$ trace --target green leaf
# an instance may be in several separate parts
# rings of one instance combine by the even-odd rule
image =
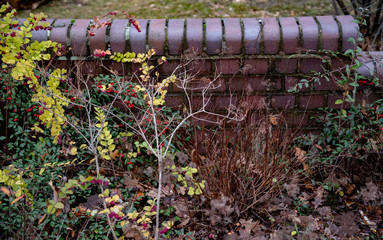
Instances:
[[[52,214],[55,213],[56,210],[57,209],[52,206],[54,205],[49,205],[48,209],[47,210],[48,214]]]
[[[335,101],[335,104],[342,104],[343,102],[343,100],[339,99]]]
[[[64,208],[64,204],[60,202],[56,202],[54,207],[56,208],[63,209]]]

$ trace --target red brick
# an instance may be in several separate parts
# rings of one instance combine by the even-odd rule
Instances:
[[[222,50],[222,42],[223,38],[222,25],[221,19],[215,18],[209,18],[205,20],[206,24],[206,40],[207,54],[211,55],[215,55],[219,54]]]
[[[232,109],[230,106],[238,107],[237,106],[238,102],[237,101],[237,97],[235,96],[219,96],[215,97],[215,109],[219,111],[221,110],[225,110]]]
[[[209,96],[201,97],[203,96],[191,96],[190,99],[191,102],[190,102],[192,110],[195,111],[201,110],[203,109],[207,111],[213,111],[213,97]]]
[[[247,118],[250,124],[258,124],[263,121],[265,120],[266,115],[265,113],[261,113],[261,112],[256,111],[254,112],[250,112],[250,114],[248,114],[248,118]]]
[[[311,17],[298,17],[299,23],[302,29],[302,47],[305,49],[310,50],[318,50],[318,43],[319,33],[318,26],[314,18],[310,16]]]
[[[263,23],[264,27],[263,26],[264,40],[264,53],[267,54],[277,54],[279,50],[280,41],[281,39],[280,32],[280,28],[276,18],[262,18]]]
[[[283,117],[287,123],[290,128],[295,128],[300,127],[307,126],[308,120],[308,114],[304,113],[286,113],[288,114],[283,114]]]
[[[129,68],[131,64],[130,63],[126,63],[118,62],[110,60],[105,61],[104,59],[103,64],[108,70],[107,70],[103,68],[102,69],[103,74],[110,74],[110,70],[114,72],[118,71],[117,72],[118,75],[125,76],[129,73]]]
[[[299,99],[299,108],[304,109],[313,109],[317,108],[324,107],[324,96],[322,95],[312,95],[308,96],[300,96]]]
[[[282,33],[283,48],[283,52],[287,54],[297,53],[298,49],[299,41],[299,33],[298,26],[294,17],[280,17],[279,20],[281,25]]]
[[[290,58],[286,58],[284,59],[276,59],[274,63],[275,64],[275,68],[274,68],[277,73],[296,73],[297,71],[297,59]]]
[[[184,101],[183,97],[179,96],[166,96],[165,99],[165,106],[171,108],[173,110],[182,110],[184,106]]]
[[[197,93],[201,93],[204,89],[208,92],[224,92],[225,90],[225,79],[223,78],[214,79],[206,77],[202,77],[200,78],[196,78],[189,80],[185,82],[177,82],[177,83],[173,85],[173,91],[176,92],[184,92],[184,90],[182,84],[186,84],[185,85],[187,91],[191,91]],[[210,83],[210,88],[209,86]]]
[[[295,96],[291,95],[283,95],[281,96],[272,96],[271,101],[271,106],[274,108],[285,109],[289,109],[294,108],[295,102]]]
[[[194,116],[191,121],[195,125],[203,127],[203,126],[210,127],[217,126],[225,122],[226,119],[221,117],[221,118],[211,114],[207,113],[201,113],[194,115]]]
[[[224,78],[212,79],[212,80],[206,77],[202,77],[191,81],[188,84],[188,89],[190,89],[192,91],[200,92],[206,89],[207,90],[208,90],[211,92],[224,92],[225,90],[225,80]]]
[[[303,58],[302,60],[301,58],[301,73],[313,73],[313,71],[316,72],[322,72],[324,71],[323,68],[327,69],[327,64],[325,63],[320,59]]]
[[[70,34],[71,49],[72,55],[77,56],[88,56],[87,49],[87,35],[88,37],[87,29],[89,25],[90,21],[89,19],[77,19],[74,23],[71,29]]]
[[[351,63],[351,59],[349,58],[344,58],[340,57],[338,58],[332,58],[331,61],[331,70],[337,70],[341,72],[345,72],[346,69],[345,68],[346,65],[350,65]]]
[[[74,65],[75,65],[77,70],[80,71],[81,74],[85,75],[94,74],[98,74],[99,72],[99,67],[97,63],[98,62],[92,61],[72,61]]]
[[[235,74],[239,72],[240,68],[240,64],[239,60],[231,59],[224,59],[222,60],[217,60],[216,63],[216,69],[218,74]]]
[[[71,19],[57,19],[54,23],[50,35],[50,40],[61,44],[66,47],[67,45],[67,34],[68,28],[71,23]]]
[[[247,110],[258,110],[264,107],[266,103],[266,97],[264,96],[260,96],[256,95],[258,96],[245,96],[241,98],[239,102],[240,102],[241,106],[245,108]]]
[[[244,27],[244,35],[245,53],[251,55],[260,53],[261,33],[261,28],[259,24],[259,20],[255,18],[246,18],[242,19]]]
[[[163,74],[177,74],[183,71],[185,71],[184,66],[182,66],[179,60],[168,60],[168,61],[160,65],[159,70],[160,73]]]
[[[363,100],[368,104],[372,104],[381,99],[381,94],[377,93],[375,94],[370,91],[365,91],[367,92],[358,92],[356,95],[356,100],[355,98],[356,104],[363,104]]]
[[[111,51],[112,53],[117,52],[124,53],[128,50],[126,48],[127,44],[126,39],[126,35],[127,27],[129,23],[129,20],[125,19],[114,19],[111,26],[109,38]]]
[[[96,49],[105,50],[106,50],[106,26],[103,26],[97,29],[91,29],[89,30],[95,34],[94,36],[89,36],[90,44],[90,54],[93,55],[93,54]],[[99,20],[99,24],[105,23],[111,20],[109,20],[103,19]]]
[[[239,18],[225,18],[224,21],[225,36],[226,44],[226,49],[228,54],[240,54],[241,52],[242,38],[242,33],[241,29],[240,20]]]
[[[165,39],[165,26],[166,20],[164,19],[151,19],[149,26],[149,32],[148,37],[149,49],[153,49],[156,51],[155,55],[164,55]]]
[[[202,19],[187,19],[187,29],[186,36],[187,48],[192,51],[197,52],[198,52],[202,51],[203,33],[203,24]]]
[[[328,100],[327,104],[329,108],[338,109],[342,108],[347,108],[351,105],[349,103],[344,101],[343,104],[335,104],[336,100],[340,99],[343,100],[343,98],[342,94],[331,94],[328,96]]]
[[[198,74],[200,75],[209,74],[211,73],[211,69],[212,65],[211,60],[195,60],[188,64],[187,67],[191,74]]]
[[[244,75],[251,74],[266,74],[268,71],[268,59],[245,59],[244,62],[243,70],[242,71]]]
[[[320,85],[318,82],[314,83],[314,90],[327,91],[341,90],[341,87],[338,86],[336,82],[336,79],[329,79],[329,82],[328,80],[324,78],[320,78]]]
[[[168,23],[168,46],[169,54],[172,55],[178,55],[182,53],[184,46],[183,47],[184,37],[184,26],[185,20],[183,19],[170,19]]]
[[[322,30],[322,49],[324,50],[337,51],[338,49],[338,43],[340,35],[339,34],[339,28],[337,23],[332,16],[320,16],[316,17],[321,26]]]
[[[137,53],[146,53],[146,38],[147,24],[147,20],[143,20],[141,19],[139,20],[138,20],[141,30],[141,32],[138,32],[136,28],[131,25],[130,28],[129,34],[130,46],[130,51]]]
[[[288,91],[293,88],[297,86],[297,85],[300,81],[300,79],[295,77],[287,76],[285,78],[285,90]],[[302,87],[300,90],[299,87],[296,88],[300,91],[309,91],[310,89],[310,87],[306,87],[303,83],[302,86]]]
[[[243,92],[241,91],[249,92],[260,91],[264,91],[268,90],[269,86],[269,82],[265,80],[265,77],[259,76],[255,76],[253,77],[244,77],[234,78],[230,79],[229,84],[229,90],[232,91],[236,91]]]
[[[69,69],[69,67],[71,63],[71,61],[65,60],[53,60],[53,62],[52,63],[54,68],[67,69]]]
[[[350,38],[357,40],[359,29],[358,24],[357,24],[353,22],[354,18],[352,16],[348,15],[349,16],[336,16],[336,18],[341,25],[342,35],[342,47],[341,51],[344,52],[349,49],[354,49],[355,47],[353,43],[347,40]]]

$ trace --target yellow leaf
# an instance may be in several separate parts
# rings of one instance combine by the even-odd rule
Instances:
[[[45,168],[43,168],[39,171],[39,175],[42,175],[45,170]]]
[[[109,151],[113,151],[115,149],[115,145],[111,145],[108,147]]]
[[[106,189],[103,194],[105,196],[109,196],[110,190],[108,189]]]
[[[76,155],[77,153],[77,148],[76,147],[72,147],[71,150],[71,155]]]

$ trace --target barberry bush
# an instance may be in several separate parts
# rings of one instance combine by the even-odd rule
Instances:
[[[173,111],[164,105],[169,84],[177,84],[187,92],[189,76],[182,78],[174,74],[162,79],[157,72],[157,68],[149,63],[156,52],[150,49],[146,54],[124,53],[111,53],[107,51],[96,50],[91,58],[108,71],[104,73],[89,77],[78,71],[74,73],[64,69],[55,68],[52,63],[55,57],[65,54],[65,50],[61,45],[51,41],[30,42],[33,31],[50,30],[49,23],[43,23],[45,15],[32,15],[25,22],[21,23],[13,19],[17,13],[8,5],[3,5],[1,9],[0,32],[0,52],[2,50],[1,95],[4,108],[1,112],[3,131],[0,139],[3,143],[0,176],[1,189],[0,196],[0,225],[2,237],[16,236],[31,239],[41,238],[45,239],[75,237],[83,239],[112,237],[116,239],[130,236],[134,232],[141,238],[151,238],[170,237],[175,222],[182,220],[171,211],[162,210],[161,199],[163,195],[163,173],[171,175],[166,180],[186,188],[189,196],[200,195],[204,188],[204,181],[195,176],[198,171],[183,160],[184,166],[174,163],[178,150],[174,142],[180,129],[192,118],[199,118],[200,114],[210,114],[222,119],[240,120],[244,118],[244,111],[230,109],[225,116],[209,112],[205,108],[208,103],[207,90],[213,82],[201,91],[207,102],[197,110],[191,104],[190,95],[183,110]],[[135,63],[140,66],[139,71],[131,76],[120,76],[102,64],[104,60]],[[92,37],[93,29],[105,26],[108,22],[99,23],[96,17],[88,33]],[[146,171],[142,184],[137,179],[137,172]],[[140,31],[138,23],[133,16],[129,16],[131,23]],[[167,60],[163,57],[156,60],[159,66]],[[114,16],[114,12],[105,16]],[[81,62],[77,67],[81,69]]]

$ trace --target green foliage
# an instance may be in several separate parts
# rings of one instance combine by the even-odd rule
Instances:
[[[120,190],[125,178],[108,173],[111,180],[107,178],[105,169],[113,169],[113,172],[128,172],[156,164],[156,157],[170,149],[171,143],[166,135],[171,121],[177,120],[177,115],[164,106],[168,86],[177,79],[173,75],[159,82],[159,75],[147,61],[156,53],[152,49],[146,54],[125,53],[112,55],[111,59],[118,62],[133,62],[141,65],[138,83],[129,79],[112,74],[93,76],[86,92],[75,84],[83,80],[81,75],[76,76],[73,82],[66,69],[56,69],[50,65],[53,57],[60,54],[61,45],[50,41],[31,43],[32,31],[50,28],[48,23],[43,23],[45,15],[33,15],[17,28],[17,21],[11,19],[16,13],[6,4],[1,11],[0,28],[5,34],[0,36],[0,51],[3,51],[0,75],[1,98],[5,101],[6,105],[0,116],[5,122],[7,129],[0,138],[5,147],[3,166],[10,165],[0,171],[0,206],[7,214],[0,214],[0,226],[3,236],[11,236],[17,233],[28,239],[41,238],[49,239],[67,235],[76,236],[81,239],[98,238],[102,235],[111,234],[120,237],[127,225],[136,227],[144,237],[149,237],[155,227],[152,222],[156,213],[156,199],[148,198],[144,192],[142,197],[148,204],[144,206],[134,200],[134,188]],[[94,195],[98,196],[103,206],[82,207]],[[190,194],[201,194],[204,182],[190,186]],[[130,219],[135,212],[140,215],[134,224],[118,224],[123,218]],[[186,168],[187,176],[193,179],[194,170]],[[158,185],[154,179],[143,179],[149,184]],[[115,107],[114,101],[122,104],[127,108]],[[163,223],[169,229],[173,226],[170,222]],[[157,63],[162,64],[167,59],[161,58]],[[175,214],[168,212],[167,218]],[[121,195],[114,192],[121,190]],[[155,137],[160,141],[154,141]]]
[[[188,189],[187,193],[189,196],[198,195],[202,194],[202,190],[204,189],[205,185],[205,179],[200,182],[198,182],[193,176],[193,174],[195,174],[199,171],[195,168],[193,168],[188,166],[180,168],[178,168],[174,165],[173,164],[170,168],[172,172],[171,173],[184,188]]]
[[[315,74],[311,81],[304,79],[293,88],[289,92],[296,92],[312,83],[321,84],[324,78],[327,81],[334,81],[342,91],[341,97],[333,102],[340,107],[337,109],[323,108],[317,109],[326,115],[316,120],[322,125],[322,133],[314,139],[304,138],[304,145],[311,146],[317,144],[320,148],[322,153],[319,158],[323,161],[332,164],[340,159],[352,159],[367,152],[377,152],[382,150],[382,142],[381,135],[383,131],[382,125],[383,121],[382,108],[383,99],[381,98],[374,102],[369,101],[370,91],[361,89],[364,85],[373,88],[380,87],[378,77],[367,78],[359,74],[357,70],[364,65],[358,60],[358,56],[362,53],[362,49],[357,44],[364,39],[360,37],[357,39],[349,39],[356,47],[348,50],[343,54],[326,51],[322,53],[332,58],[324,59],[322,60],[331,67],[333,61],[327,59],[336,59],[342,62],[342,57],[346,57],[351,60],[351,64],[345,64],[342,68]],[[312,161],[319,160],[313,156]],[[356,20],[357,23],[361,24],[360,20]]]

